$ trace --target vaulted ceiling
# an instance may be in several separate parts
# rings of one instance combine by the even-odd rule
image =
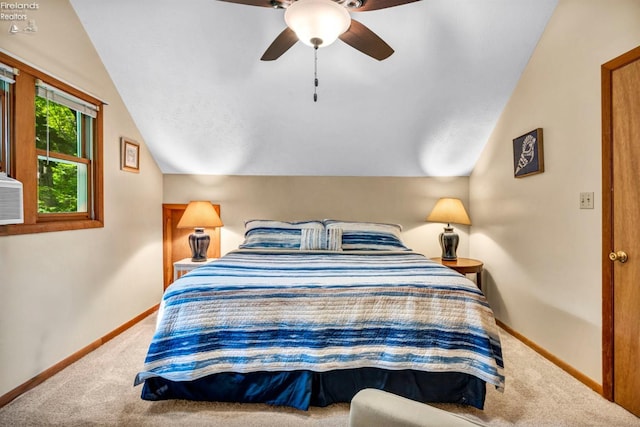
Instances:
[[[555,7],[558,0],[423,0],[397,7],[351,14],[387,42],[396,52],[386,60],[376,61],[340,41],[318,51],[318,102],[313,102],[314,50],[299,42],[276,61],[266,62],[259,60],[266,48],[285,27],[282,10],[240,5],[214,0],[70,0],[156,161],[164,173],[259,175],[382,176],[462,176],[470,174],[496,122],[529,59]]]

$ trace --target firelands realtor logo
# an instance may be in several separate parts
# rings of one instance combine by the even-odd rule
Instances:
[[[40,6],[37,2],[26,3],[14,2],[0,2],[0,21],[5,21],[10,22],[9,33],[14,34],[22,32],[29,33],[33,33],[37,31],[35,20],[31,15],[31,13],[37,11]]]

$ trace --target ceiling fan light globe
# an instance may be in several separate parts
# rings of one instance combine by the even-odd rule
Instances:
[[[331,44],[343,33],[348,30],[351,23],[351,19],[349,14],[345,7],[331,0],[297,0],[288,7],[285,12],[285,21],[288,27],[295,32],[299,40],[308,45],[314,47],[317,43],[319,47],[323,47]]]

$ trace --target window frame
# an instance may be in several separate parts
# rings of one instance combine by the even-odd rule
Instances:
[[[104,227],[103,148],[103,108],[104,102],[32,66],[0,52],[0,61],[21,71],[15,77],[12,103],[13,109],[9,111],[12,130],[10,137],[7,169],[11,172],[10,176],[21,182],[23,187],[24,224],[0,225],[0,236],[96,228]],[[83,213],[79,215],[72,213],[42,215],[38,213],[38,198],[37,159],[39,153],[35,143],[35,104],[37,79],[45,83],[80,99],[99,107],[95,119],[93,149],[92,153],[87,155],[90,166],[88,170],[88,185],[91,190],[88,202],[88,215]]]
[[[11,122],[11,111],[5,111],[6,101],[6,94],[4,90],[0,89],[0,156],[0,172],[7,173],[7,167],[5,167],[7,156],[6,149],[7,143],[6,139],[8,133],[5,127],[8,123],[6,122]],[[8,114],[8,119],[5,123],[5,114]]]
[[[0,121],[2,122],[0,125],[0,172],[7,173],[12,171],[12,165],[10,161],[10,142],[12,139],[13,115],[14,109],[13,94],[15,90],[10,83],[8,92],[0,89]],[[8,116],[6,122],[5,122],[4,112],[8,112]],[[7,130],[7,129],[5,129],[11,125],[11,129]]]
[[[92,213],[93,187],[92,183],[93,153],[92,149],[95,138],[95,117],[89,115],[84,112],[63,104],[59,103],[55,99],[51,101],[74,112],[76,119],[76,128],[80,131],[76,138],[76,148],[78,153],[74,155],[61,152],[50,149],[47,141],[47,149],[39,148],[36,142],[36,152],[38,164],[44,159],[62,162],[77,165],[83,165],[86,169],[86,193],[84,198],[86,201],[86,211],[52,212],[42,212],[38,208],[38,221],[57,221],[67,219],[90,219]],[[36,98],[49,99],[49,94],[40,95],[36,88]]]

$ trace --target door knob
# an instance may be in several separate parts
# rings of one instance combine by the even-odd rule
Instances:
[[[609,255],[610,260],[613,261],[618,261],[622,263],[625,263],[628,259],[628,255],[623,251],[618,251],[616,252],[611,252]]]

